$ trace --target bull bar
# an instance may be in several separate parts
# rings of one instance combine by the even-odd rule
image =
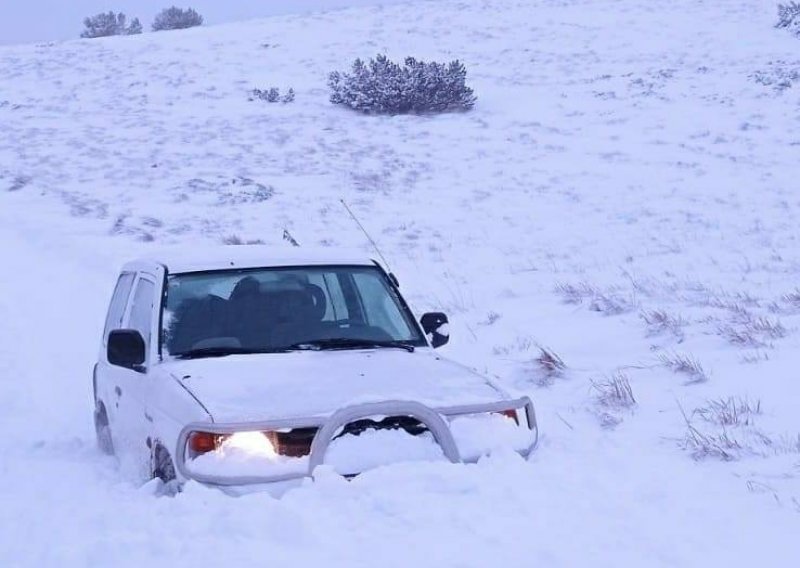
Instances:
[[[419,420],[431,433],[447,459],[453,463],[465,463],[469,461],[462,458],[449,426],[445,419],[474,414],[495,413],[514,410],[524,410],[528,428],[535,434],[530,447],[517,452],[526,458],[538,445],[539,431],[534,407],[530,398],[526,396],[517,399],[486,403],[433,408],[417,402],[395,400],[351,405],[340,409],[328,416],[317,416],[236,423],[221,423],[197,422],[186,425],[179,434],[175,456],[175,464],[181,476],[208,485],[231,486],[273,483],[300,479],[311,476],[317,466],[323,464],[329,445],[348,424],[357,420],[378,416],[408,416]],[[186,448],[191,432],[199,431],[222,435],[246,431],[272,431],[312,427],[318,428],[311,445],[307,471],[303,473],[296,472],[271,475],[254,475],[233,476],[191,472],[186,464]]]

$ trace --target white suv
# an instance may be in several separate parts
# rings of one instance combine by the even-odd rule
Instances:
[[[538,432],[533,406],[527,397],[513,399],[485,377],[439,356],[433,349],[447,343],[447,317],[440,313],[426,313],[418,323],[399,292],[397,280],[372,259],[293,249],[290,256],[265,247],[229,247],[194,258],[185,252],[125,264],[110,303],[94,378],[95,422],[100,448],[136,464],[143,475],[180,483],[190,479],[227,488],[269,483],[287,487],[310,475],[318,465],[327,464],[347,477],[393,461],[421,459],[472,461],[500,446],[509,446],[526,457],[536,445]]]

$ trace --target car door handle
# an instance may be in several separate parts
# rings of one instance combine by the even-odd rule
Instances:
[[[122,393],[122,391],[120,387],[118,386],[116,386],[115,389],[114,389],[117,396],[117,397],[121,397]]]

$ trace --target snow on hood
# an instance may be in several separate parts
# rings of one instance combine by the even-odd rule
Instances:
[[[167,362],[164,367],[194,393],[211,414],[215,422],[232,422],[328,415],[343,407],[359,403],[393,400],[412,400],[432,407],[491,402],[509,398],[504,392],[480,375],[460,365],[442,358],[428,349],[419,349],[412,353],[401,350],[376,350],[304,351],[286,353],[245,355]]]

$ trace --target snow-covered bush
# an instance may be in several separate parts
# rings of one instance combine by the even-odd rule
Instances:
[[[333,104],[341,104],[368,114],[392,114],[438,112],[472,109],[476,99],[472,89],[466,86],[466,70],[463,64],[456,60],[446,64],[440,63],[419,61],[411,57],[406,58],[403,66],[391,61],[384,55],[380,55],[366,63],[358,58],[354,63],[350,72],[334,72],[329,75],[329,85],[332,91],[330,99]]]
[[[152,25],[152,31],[158,31],[184,29],[199,26],[203,24],[204,18],[195,10],[191,8],[183,9],[173,6],[164,10],[157,14]]]
[[[751,78],[757,83],[772,88],[779,93],[791,88],[797,83],[800,83],[800,67],[797,67],[796,62],[780,60],[768,62],[768,67],[751,74]],[[797,23],[800,24],[800,19]]]
[[[796,36],[800,37],[800,3],[792,1],[785,5],[780,3],[778,6],[778,21],[775,27],[787,29]]]
[[[288,89],[285,94],[281,95],[280,88],[273,87],[265,90],[259,89],[255,89],[251,91],[249,100],[261,100],[272,103],[282,102],[283,103],[289,103],[295,101],[295,91],[291,88]]]
[[[85,18],[83,22],[85,28],[81,35],[82,38],[95,38],[122,35],[133,35],[142,33],[142,26],[138,18],[133,18],[128,25],[126,14],[110,12],[107,13],[101,13],[94,16]]]

